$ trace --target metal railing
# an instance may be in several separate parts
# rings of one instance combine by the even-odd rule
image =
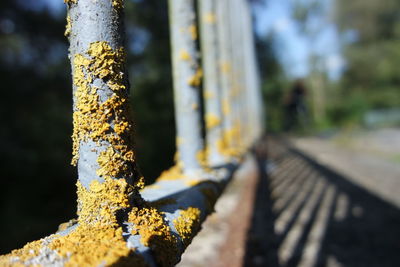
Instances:
[[[59,232],[28,244],[24,247],[0,258],[0,265],[89,266],[118,265],[130,264],[134,266],[171,266],[179,262],[182,253],[200,229],[201,224],[212,211],[215,203],[248,149],[260,135],[262,130],[263,113],[256,62],[250,5],[246,0],[169,0],[175,108],[177,135],[177,164],[162,174],[154,184],[144,188],[144,180],[137,168],[132,134],[133,123],[128,102],[128,83],[125,68],[123,16],[123,0],[64,0],[68,7],[67,32],[70,42],[70,56],[72,65],[74,101],[73,163],[78,169],[78,218],[62,225]],[[203,116],[200,107],[204,101],[205,112]],[[206,138],[202,139],[202,128],[206,129]]]

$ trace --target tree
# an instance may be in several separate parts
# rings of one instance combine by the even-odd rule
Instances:
[[[400,64],[400,54],[398,48],[400,44],[400,18],[397,13],[400,7],[399,1],[394,0],[376,1],[371,0],[363,1],[349,1],[338,0],[336,3],[336,22],[342,35],[343,41],[344,51],[347,63],[347,67],[343,77],[342,90],[342,95],[346,95],[348,99],[358,99],[364,110],[370,108],[385,108],[400,106],[400,100],[398,93],[400,82],[398,71]]]

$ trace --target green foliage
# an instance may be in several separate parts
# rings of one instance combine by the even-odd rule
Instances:
[[[262,91],[264,100],[266,125],[267,130],[271,132],[279,132],[283,130],[284,126],[284,109],[283,105],[284,101],[285,90],[288,86],[288,83],[283,71],[282,67],[279,63],[276,54],[275,47],[276,43],[273,34],[263,38],[258,37],[256,41],[259,64],[262,83]]]
[[[347,68],[342,81],[342,86],[348,88],[352,97],[359,97],[364,99],[367,107],[371,109],[396,107],[400,105],[400,78],[398,71],[400,68],[400,18],[399,14],[400,6],[400,2],[395,0],[373,1],[375,0],[357,0],[351,1],[337,0],[337,23],[342,33],[345,34],[351,31],[355,32],[356,38],[351,42],[345,44],[344,50],[347,61]]]

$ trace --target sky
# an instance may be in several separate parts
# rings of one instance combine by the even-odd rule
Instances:
[[[310,55],[315,54],[320,56],[322,62],[320,68],[327,71],[329,78],[333,80],[340,78],[341,73],[345,65],[345,61],[341,55],[339,37],[335,26],[330,20],[331,15],[333,8],[333,0],[319,0],[322,4],[324,12],[323,16],[312,20],[310,26],[319,28],[319,34],[312,41],[299,31],[299,26],[296,21],[292,19],[291,15],[292,11],[292,4],[297,1],[306,2],[311,0],[260,0],[265,4],[256,4],[254,11],[254,15],[256,19],[256,33],[261,36],[265,36],[272,33],[275,35],[277,42],[276,46],[280,62],[283,66],[286,73],[290,78],[299,78],[307,76],[310,72]],[[23,2],[28,5],[32,3],[36,3],[34,6],[39,9],[48,8],[52,10],[55,14],[63,14],[65,7],[62,0],[44,0],[40,1],[34,0],[18,0]]]
[[[310,56],[317,53],[322,59],[321,68],[327,71],[329,78],[333,80],[340,78],[341,73],[345,65],[345,61],[341,55],[339,37],[335,26],[330,20],[333,9],[333,0],[320,0],[323,6],[324,14],[320,17],[311,20],[310,24],[311,28],[318,28],[319,32],[316,36],[314,40],[312,40],[300,32],[298,23],[291,17],[292,9],[292,3],[298,1],[306,2],[308,0],[263,0],[264,4],[257,5],[253,10],[256,18],[256,31],[258,35],[265,36],[272,33],[277,39],[276,48],[281,62],[287,75],[292,78],[299,78],[307,76],[310,72]]]

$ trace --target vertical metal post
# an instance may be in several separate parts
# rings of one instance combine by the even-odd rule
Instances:
[[[113,187],[118,183],[127,187],[133,186],[134,194],[121,190],[120,194],[131,201],[133,197],[139,201],[140,197],[138,191],[144,184],[143,179],[137,169],[133,144],[133,124],[130,110],[128,80],[125,63],[123,16],[123,7],[122,1],[99,0],[95,2],[91,0],[81,0],[77,1],[68,1],[68,29],[70,45],[70,55],[73,77],[73,158],[72,163],[78,167],[78,197],[80,218],[88,204],[84,197],[91,189],[92,184]],[[108,196],[100,194],[93,194],[98,199],[96,209],[91,210],[92,215],[85,216],[88,223],[91,219],[96,220],[104,214],[103,209],[107,201],[111,201]],[[108,211],[114,212],[121,207],[115,206]]]
[[[208,164],[211,166],[216,166],[221,165],[225,162],[225,158],[222,154],[219,148],[219,143],[223,138],[223,134],[222,121],[223,117],[221,103],[221,85],[220,78],[221,72],[218,66],[218,48],[217,23],[220,23],[220,18],[217,18],[217,1],[213,0],[199,0],[200,33],[202,56],[202,60],[204,72],[204,85],[203,94],[205,105],[206,140],[206,144],[208,152]]]
[[[169,0],[169,9],[171,38],[173,73],[175,113],[177,136],[177,148],[179,156],[179,163],[185,175],[192,175],[201,170],[201,165],[199,157],[202,155],[203,147],[203,142],[201,133],[200,92],[200,88],[202,76],[202,71],[199,64],[199,53],[196,42],[198,38],[196,22],[195,4],[194,0]]]
[[[249,92],[248,105],[250,109],[251,116],[252,132],[253,139],[257,138],[261,135],[264,125],[263,108],[263,104],[261,92],[260,87],[259,72],[257,64],[255,48],[254,34],[253,30],[251,8],[247,2],[243,6],[243,13],[245,26],[244,26],[246,30],[244,40],[246,40],[245,46],[246,56],[247,83]]]
[[[221,72],[222,103],[223,121],[223,133],[224,137],[221,143],[223,147],[223,151],[225,155],[232,158],[237,156],[237,147],[235,143],[235,116],[235,112],[232,100],[232,90],[233,86],[232,73],[233,69],[231,36],[230,13],[230,0],[217,0],[218,28],[219,54],[220,58],[219,65]]]

